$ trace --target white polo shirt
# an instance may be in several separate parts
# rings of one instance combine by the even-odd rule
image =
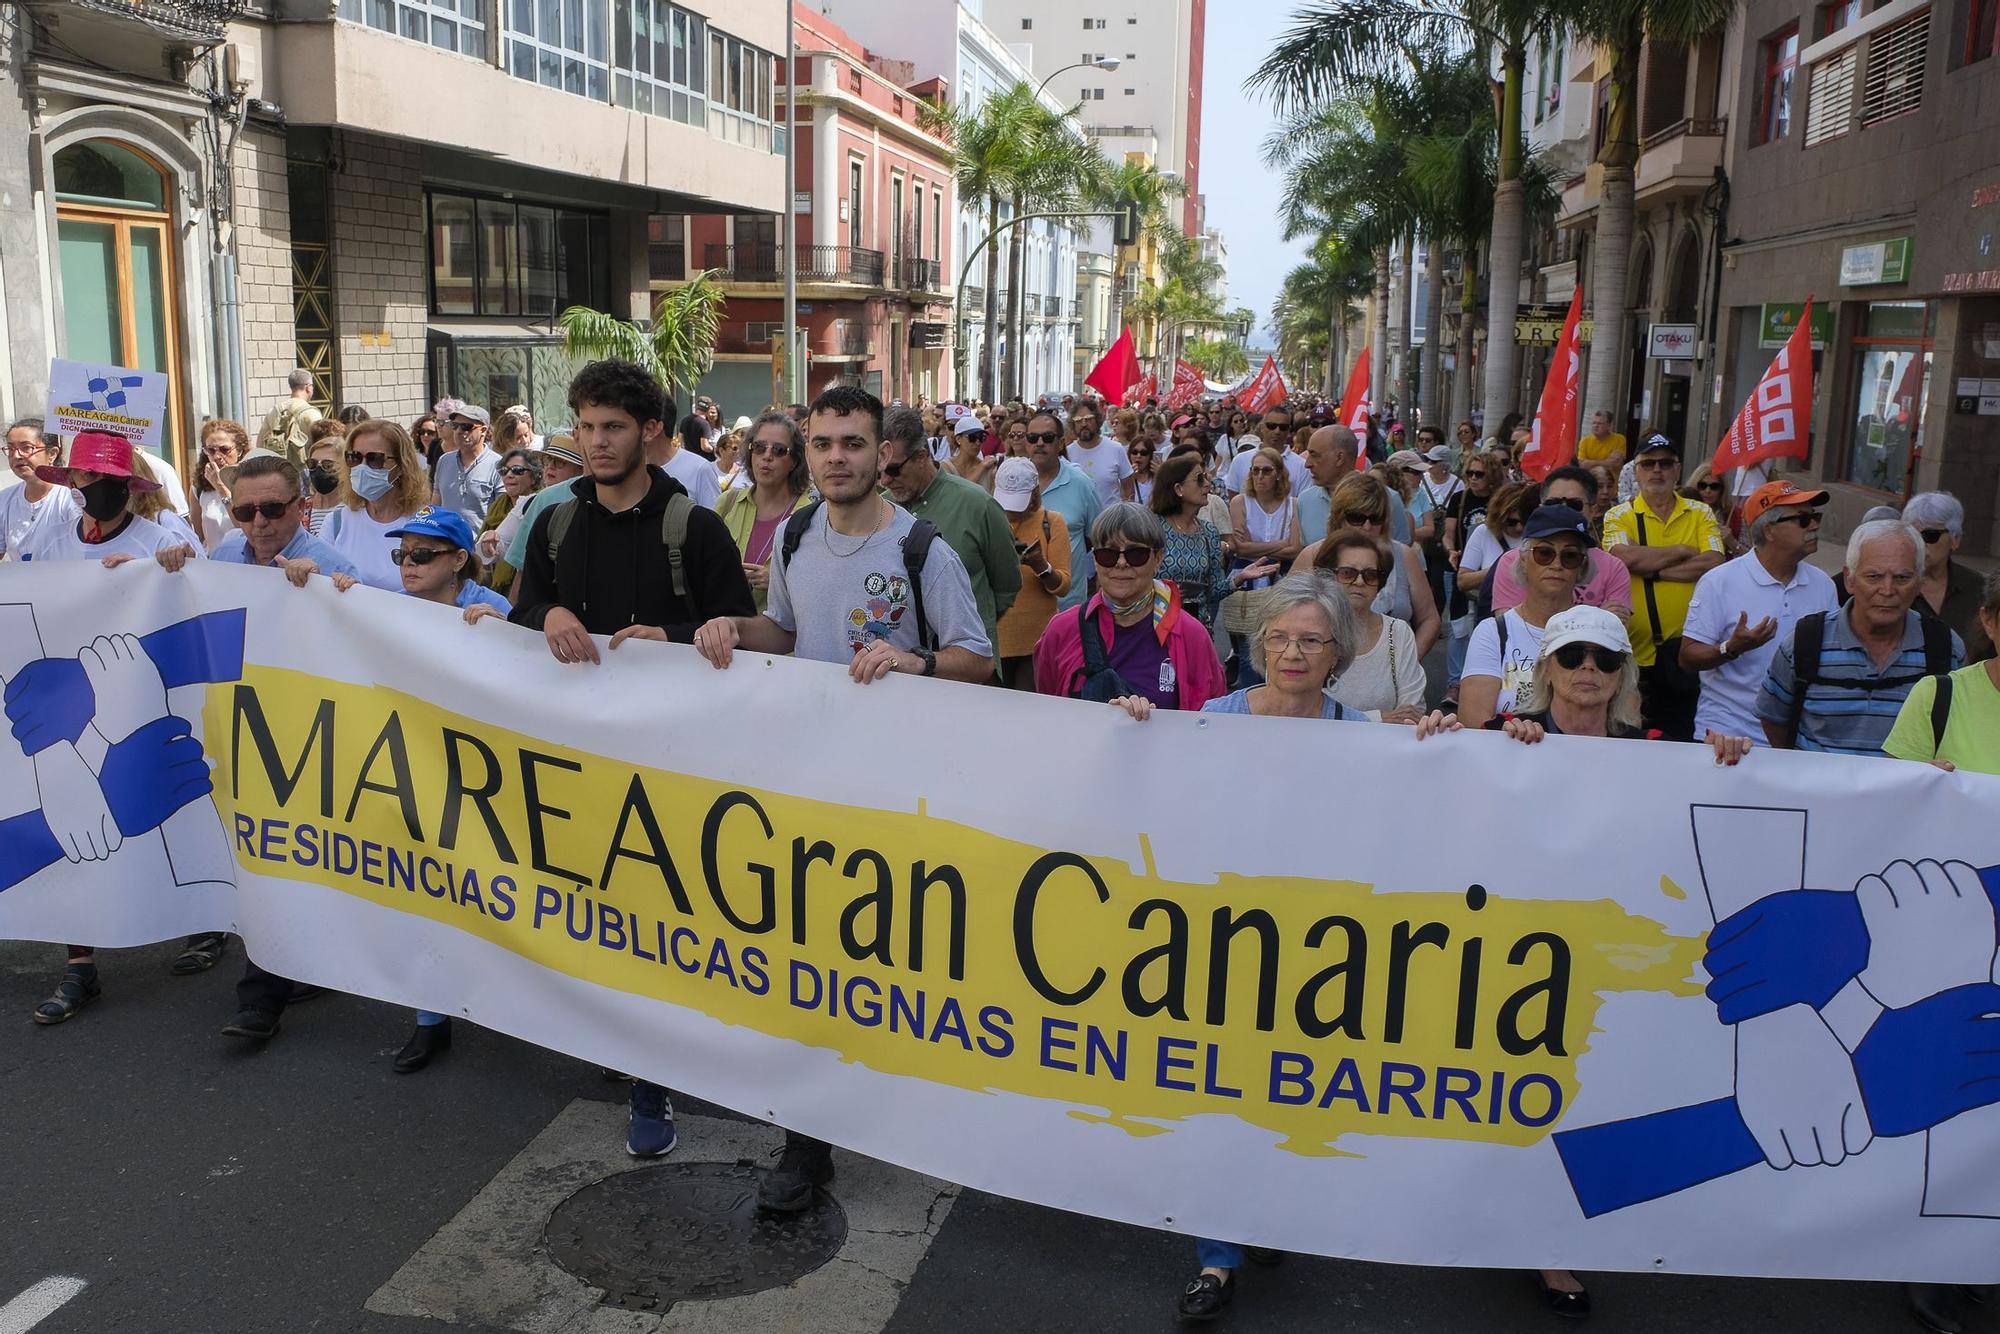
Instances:
[[[1685,638],[1714,647],[1725,644],[1743,613],[1752,627],[1767,616],[1776,619],[1777,631],[1764,645],[1701,675],[1701,690],[1694,724],[1697,738],[1710,729],[1729,735],[1747,736],[1764,745],[1764,733],[1754,707],[1779,644],[1788,640],[1796,623],[1803,617],[1836,609],[1839,603],[1831,577],[1808,562],[1802,562],[1790,582],[1780,585],[1753,550],[1705,573],[1695,585],[1683,632]]]

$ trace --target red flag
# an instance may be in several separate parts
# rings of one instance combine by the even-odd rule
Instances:
[[[1288,390],[1272,356],[1267,355],[1266,361],[1239,397],[1239,407],[1248,414],[1260,415],[1271,405],[1284,402],[1288,396]],[[1279,442],[1279,447],[1286,447],[1286,442]]]
[[[1754,389],[1722,441],[1711,464],[1717,474],[1775,457],[1806,457],[1809,450],[1808,435],[1813,388],[1811,353],[1811,322],[1812,300],[1809,296],[1795,330]]]
[[[1352,370],[1341,402],[1338,421],[1359,434],[1365,434],[1370,410],[1370,349],[1364,346]],[[1366,451],[1357,451],[1357,469],[1366,467]]]
[[[1172,384],[1164,406],[1169,409],[1178,409],[1197,399],[1203,391],[1205,383],[1200,370],[1186,361],[1177,359]]]
[[[1574,461],[1579,431],[1579,381],[1580,359],[1578,340],[1582,293],[1580,284],[1575,288],[1559,340],[1555,347],[1541,397],[1531,428],[1531,443],[1520,459],[1523,472],[1538,482],[1551,472]]]
[[[1096,389],[1107,402],[1123,403],[1126,390],[1141,380],[1142,374],[1129,327],[1121,330],[1121,334],[1111,346],[1085,379],[1085,384]]]
[[[1141,405],[1149,398],[1156,399],[1158,394],[1157,377],[1150,371],[1139,384],[1129,389],[1125,393],[1123,401],[1126,406],[1133,407]]]

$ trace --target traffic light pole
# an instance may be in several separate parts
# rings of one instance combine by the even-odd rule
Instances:
[[[966,399],[965,286],[973,264],[986,248],[1003,233],[1023,223],[1039,219],[1073,219],[1115,217],[1122,216],[1118,210],[1101,211],[1059,211],[1023,213],[999,224],[976,244],[963,260],[955,291],[954,316],[954,357],[956,368],[956,396],[961,400]],[[986,301],[997,300],[998,292],[986,292]],[[993,348],[984,351],[991,356]]]

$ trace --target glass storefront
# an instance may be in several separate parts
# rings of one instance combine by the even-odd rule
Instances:
[[[572,416],[567,400],[568,386],[578,366],[555,338],[498,338],[433,329],[429,336],[429,357],[432,400],[448,395],[487,407],[495,416],[510,405],[527,405],[540,434],[567,432]]]
[[[1864,314],[1860,333],[1852,340],[1853,371],[1845,481],[1900,498],[1909,496],[1913,483],[1913,447],[1920,439],[1923,407],[1931,369],[1935,302],[1910,301],[1870,303]]]

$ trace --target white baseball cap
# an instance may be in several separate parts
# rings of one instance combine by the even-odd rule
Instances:
[[[1015,456],[1004,459],[995,471],[994,495],[1004,510],[1010,513],[1019,513],[1027,509],[1038,484],[1038,475],[1034,462],[1024,457]]]
[[[1624,624],[1615,614],[1600,607],[1578,605],[1565,610],[1549,618],[1545,626],[1539,655],[1545,659],[1566,644],[1583,643],[1630,654],[1632,646]]]
[[[954,434],[963,435],[978,433],[986,433],[988,429],[987,423],[972,413],[967,413],[957,419],[954,429]]]

